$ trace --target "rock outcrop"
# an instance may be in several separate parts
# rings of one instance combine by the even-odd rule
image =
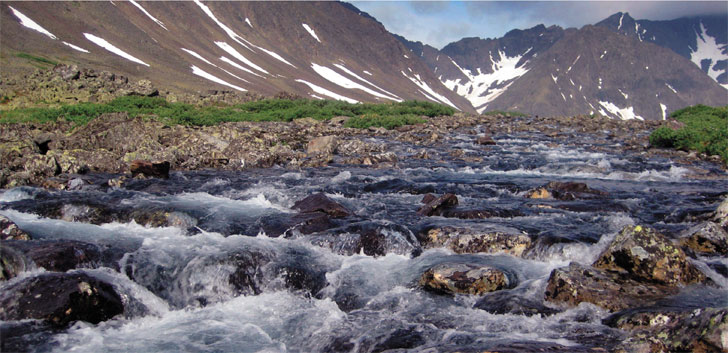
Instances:
[[[419,280],[419,284],[426,290],[441,294],[465,294],[478,295],[510,287],[512,285],[507,275],[499,269],[488,266],[482,266],[460,263],[442,263],[431,268],[426,271]]]

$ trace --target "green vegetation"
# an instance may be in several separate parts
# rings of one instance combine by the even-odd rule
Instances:
[[[492,116],[496,115],[500,115],[512,117],[526,117],[529,115],[520,112],[514,111],[504,111],[494,110],[492,111],[487,111],[482,113],[481,115]]]
[[[650,136],[650,145],[657,147],[674,148],[686,151],[691,150],[710,155],[720,155],[724,161],[728,163],[728,106],[718,107],[712,107],[701,105],[697,105],[672,112],[671,117],[683,123],[683,127],[675,130],[665,126],[656,129]]]
[[[39,63],[41,64],[54,66],[58,64],[57,62],[44,58],[21,52],[14,55],[17,57],[29,60],[29,61]]]
[[[420,116],[430,117],[454,114],[454,109],[434,103],[411,101],[397,103],[375,104],[354,104],[338,101],[269,99],[225,107],[198,107],[182,103],[171,103],[160,97],[125,96],[117,98],[108,103],[83,103],[72,105],[66,105],[56,108],[32,108],[12,110],[0,112],[0,123],[43,122],[54,122],[61,118],[82,126],[103,113],[126,112],[131,116],[143,116],[157,119],[169,125],[176,124],[198,126],[208,126],[228,122],[251,121],[290,121],[301,118],[310,117],[319,120],[327,120],[335,116],[346,116],[354,118],[347,121],[347,126],[364,128],[372,126],[393,128],[407,124],[419,123],[424,121]]]

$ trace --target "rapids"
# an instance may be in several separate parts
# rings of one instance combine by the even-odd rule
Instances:
[[[51,191],[29,187],[4,190],[0,196],[0,212],[37,239],[68,239],[92,243],[102,249],[102,261],[91,268],[75,269],[111,283],[124,300],[125,314],[97,325],[79,322],[66,329],[51,329],[33,320],[0,322],[3,339],[8,346],[39,352],[288,352],[376,352],[390,350],[435,352],[488,350],[523,351],[547,350],[584,351],[597,347],[608,349],[626,335],[601,323],[610,313],[589,303],[566,309],[544,302],[544,290],[550,271],[574,261],[589,265],[624,225],[649,225],[668,235],[681,232],[715,209],[728,189],[727,175],[713,164],[680,165],[670,160],[625,150],[617,145],[594,145],[588,134],[566,142],[528,133],[495,135],[496,146],[481,146],[473,143],[481,131],[453,136],[454,144],[424,147],[382,140],[400,159],[392,169],[337,165],[299,170],[276,168],[230,172],[211,171],[173,172],[169,179],[130,179],[121,189],[102,186],[108,175],[85,175],[86,183],[74,191]],[[488,265],[504,270],[516,287],[484,295],[531,301],[555,309],[552,315],[495,314],[478,308],[479,297],[436,295],[418,288],[417,280],[428,267],[451,260]],[[424,249],[418,240],[426,229],[446,226],[527,234],[537,243],[523,259],[505,254],[458,254],[446,249]],[[279,220],[296,214],[293,203],[319,191],[346,207],[356,215],[333,225],[330,229],[308,235],[286,228]],[[704,258],[694,261],[719,287],[690,286],[664,304],[688,307],[727,306],[728,279],[718,269],[728,266],[727,258]],[[461,208],[513,212],[511,216],[471,219],[417,216],[416,212],[425,193],[458,195]],[[527,199],[525,193],[550,181],[576,181],[609,193],[606,199],[565,201]],[[377,229],[387,234],[386,255],[373,257],[353,250],[352,244],[364,229]],[[173,213],[175,221],[159,227],[145,226],[121,215],[140,210]],[[240,285],[229,282],[239,262],[253,262],[252,281]],[[103,205],[113,216],[89,221],[89,206]],[[36,267],[1,285],[0,291],[10,284],[45,271]],[[430,158],[418,158],[425,149]],[[708,173],[718,177],[694,178]]]

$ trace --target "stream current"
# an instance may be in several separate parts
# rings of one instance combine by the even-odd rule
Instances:
[[[124,314],[96,325],[80,322],[60,331],[36,327],[33,321],[0,322],[4,338],[33,351],[128,352],[370,352],[390,350],[436,352],[498,349],[506,351],[554,350],[586,351],[594,347],[609,348],[626,336],[624,332],[601,324],[609,312],[589,303],[566,309],[544,302],[544,291],[550,271],[573,261],[589,265],[624,226],[639,224],[653,227],[670,236],[681,232],[696,223],[696,217],[714,210],[728,189],[727,175],[713,164],[681,165],[667,159],[621,150],[616,143],[595,145],[588,134],[567,142],[527,133],[494,135],[497,146],[476,145],[477,132],[453,135],[448,145],[425,147],[380,140],[400,159],[394,167],[381,168],[335,165],[293,171],[279,168],[227,172],[215,171],[173,172],[169,179],[131,179],[121,188],[99,186],[108,175],[87,175],[90,183],[70,192],[24,187],[0,191],[0,212],[37,239],[66,239],[92,243],[103,249],[107,259],[93,268],[75,270],[112,283],[126,305]],[[426,268],[448,261],[464,261],[503,269],[517,286],[482,296],[443,296],[424,291],[416,283]],[[444,248],[426,249],[419,243],[423,232],[431,228],[450,227],[528,234],[536,245],[523,258],[504,254],[457,254]],[[296,214],[293,203],[320,191],[355,214],[325,230],[309,234],[283,229],[278,221]],[[727,306],[726,258],[701,258],[695,262],[720,288],[687,287],[667,304],[690,307]],[[176,224],[154,228],[127,221],[97,224],[75,221],[88,204],[103,204],[117,210],[164,210],[177,216]],[[425,193],[458,195],[460,209],[491,209],[496,216],[480,220],[417,216],[416,212]],[[609,194],[604,199],[564,201],[527,199],[525,192],[553,181],[576,181]],[[479,308],[478,302],[487,297],[502,301],[504,297],[540,303],[559,310],[551,315],[496,314]],[[369,256],[352,245],[369,228],[386,235],[386,256]],[[255,263],[254,282],[241,291],[229,279],[241,257]],[[63,217],[44,217],[42,208],[62,204]],[[44,269],[31,269],[1,286],[43,273]],[[712,178],[693,179],[696,170],[719,175]],[[429,159],[415,158],[425,150]]]

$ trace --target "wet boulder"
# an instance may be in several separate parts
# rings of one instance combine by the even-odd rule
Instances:
[[[21,252],[7,245],[7,241],[3,241],[0,245],[0,281],[4,281],[17,276],[17,275],[31,267],[26,258]]]
[[[683,232],[678,240],[678,244],[684,249],[689,249],[700,255],[707,256],[723,256],[728,255],[728,232],[716,223],[712,222],[703,222]]]
[[[167,179],[169,178],[170,164],[168,161],[158,162],[154,162],[139,160],[135,160],[131,162],[130,167],[129,167],[133,177],[140,175],[147,177],[150,177]]]
[[[543,186],[537,188],[530,191],[526,194],[526,197],[534,199],[554,198],[555,199],[569,201],[579,199],[588,199],[601,198],[607,195],[606,192],[590,188],[585,183],[573,182],[562,182],[552,181]]]
[[[559,310],[548,307],[541,302],[535,299],[528,298],[522,295],[511,293],[511,291],[498,291],[486,295],[476,303],[474,307],[495,314],[511,314],[529,316],[539,315],[546,316],[556,314]]]
[[[510,287],[510,282],[508,277],[502,270],[488,266],[484,266],[460,263],[442,263],[427,270],[420,278],[419,283],[424,289],[430,291],[440,294],[464,294],[479,295]]]
[[[448,218],[469,219],[503,218],[511,218],[524,215],[520,210],[487,209],[445,209],[440,212],[440,216]]]
[[[628,331],[630,335],[615,348],[613,352],[723,352],[728,351],[728,341],[725,336],[728,331],[728,308],[708,308],[679,310],[674,308],[644,308],[623,311],[612,315],[602,321],[606,325]]]
[[[522,256],[525,251],[531,247],[532,242],[529,236],[515,230],[511,233],[496,231],[488,231],[480,232],[465,228],[443,227],[431,229],[427,231],[424,241],[425,246],[430,247],[446,247],[457,253],[493,253],[504,252],[518,257]]]
[[[318,246],[329,248],[336,253],[349,256],[362,253],[369,256],[381,256],[391,253],[403,255],[417,255],[421,252],[421,248],[414,234],[406,227],[387,222],[363,221],[337,228],[309,238],[312,243]]]
[[[30,240],[31,236],[26,232],[20,229],[13,221],[6,217],[0,214],[0,240]]]
[[[476,143],[480,145],[496,145],[496,141],[489,135],[483,135],[485,136],[480,136],[476,139]]]
[[[0,320],[12,320],[39,319],[57,327],[64,327],[75,321],[84,321],[96,324],[123,313],[124,306],[120,297],[111,285],[82,273],[46,273],[34,277],[30,277],[18,282],[5,286],[0,293]]]
[[[101,252],[97,246],[93,244],[78,241],[68,240],[32,240],[28,241],[10,241],[4,242],[3,246],[15,249],[23,253],[26,257],[34,262],[37,267],[41,267],[49,271],[65,272],[69,270],[84,267],[90,268],[98,266],[102,259]]]
[[[611,311],[617,311],[633,307],[643,306],[654,302],[666,296],[677,293],[678,288],[661,285],[641,283],[626,277],[620,274],[572,262],[569,266],[553,270],[547,282],[545,297],[547,301],[564,304],[568,306],[576,306],[580,303],[585,302],[591,303]]]
[[[637,281],[671,286],[675,286],[706,281],[706,276],[689,261],[682,249],[675,245],[664,236],[653,229],[640,226],[627,226],[620,232],[610,244],[607,249],[602,252],[594,263],[594,267],[619,274]]]
[[[307,197],[294,203],[293,208],[298,210],[302,213],[307,213],[322,212],[333,218],[344,218],[352,215],[352,212],[344,206],[332,200],[322,193],[318,193]]]
[[[417,214],[421,216],[434,216],[438,215],[444,210],[456,206],[458,202],[457,196],[451,193],[446,193],[446,194],[433,198],[434,195],[426,196],[422,199],[425,205],[418,209]]]

